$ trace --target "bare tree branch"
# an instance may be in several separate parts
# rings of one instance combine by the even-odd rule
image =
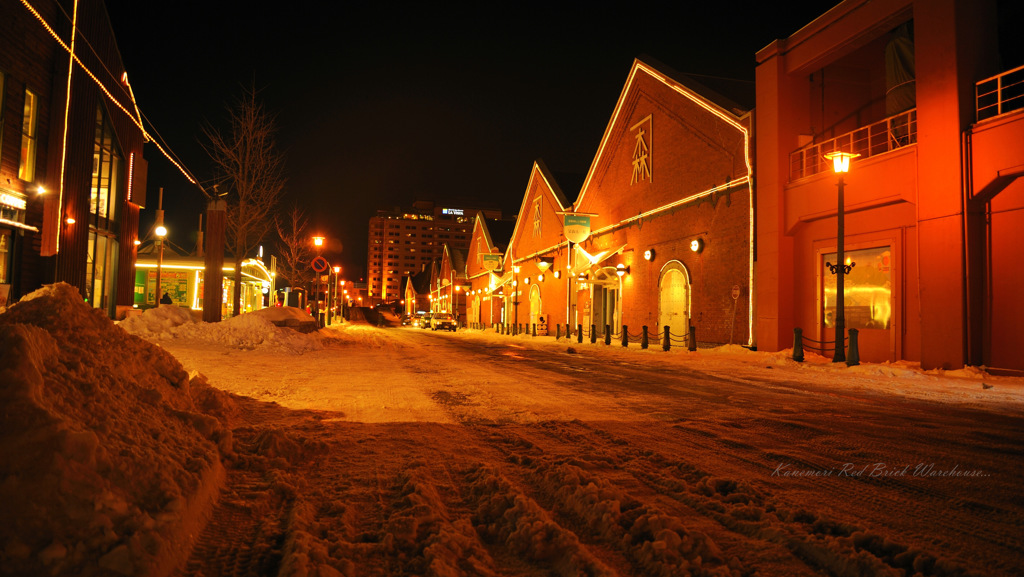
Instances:
[[[278,275],[288,280],[293,287],[303,286],[314,278],[314,274],[310,265],[314,255],[309,242],[307,230],[308,220],[304,212],[296,205],[284,219],[275,219],[276,229],[281,242],[278,248],[279,259],[278,264]]]
[[[241,313],[241,263],[264,239],[274,225],[274,214],[285,184],[283,173],[284,157],[276,150],[275,141],[276,129],[274,119],[267,114],[256,98],[255,87],[245,90],[241,98],[227,109],[229,124],[226,134],[208,125],[203,127],[203,133],[207,141],[203,146],[223,178],[227,204],[226,250],[234,257],[235,271],[233,301],[235,314]]]

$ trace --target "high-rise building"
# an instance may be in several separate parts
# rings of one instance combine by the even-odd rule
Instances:
[[[376,303],[401,300],[401,281],[403,277],[421,270],[435,258],[441,258],[445,243],[454,248],[468,248],[472,234],[473,220],[478,213],[487,218],[501,218],[501,211],[497,209],[474,208],[453,204],[441,204],[431,201],[417,201],[408,209],[395,208],[390,210],[381,210],[369,220],[367,271],[367,287],[369,302]]]

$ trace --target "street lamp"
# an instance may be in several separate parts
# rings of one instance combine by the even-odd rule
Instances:
[[[849,171],[850,160],[861,155],[854,153],[835,151],[825,155],[826,159],[832,160],[834,171],[838,176],[837,240],[837,264],[826,262],[827,266],[832,274],[836,275],[836,295],[835,344],[833,362],[846,362],[845,305],[845,275],[849,274],[855,263],[845,264],[844,231],[844,180],[843,175]]]
[[[168,232],[166,228],[163,224],[163,210],[158,210],[157,218],[158,222],[155,232],[157,236],[158,254],[156,274],[156,287],[155,296],[158,306],[161,299],[162,301],[162,292],[161,283],[162,265],[164,250],[164,239]]]
[[[320,283],[320,272],[317,270],[313,287],[313,303],[315,319],[318,327],[322,326],[320,315],[319,299]],[[314,236],[312,239],[313,243],[316,248],[317,256],[320,257],[322,252],[325,241],[325,237],[319,236]]]
[[[338,297],[338,287],[339,275],[342,267],[338,266],[334,266],[332,270],[333,270],[335,277],[334,283],[331,283],[327,290],[329,298],[332,287],[334,295],[333,299],[328,298],[328,325],[331,324],[331,318],[339,313],[337,311],[336,313]]]
[[[518,311],[519,297],[518,278],[518,274],[520,271],[520,267],[515,265],[513,267],[514,278],[513,282],[514,298],[513,302],[514,316],[514,325],[518,328]]]
[[[164,225],[164,212],[162,208],[163,187],[159,188],[159,195],[158,208],[156,212],[156,225],[154,231],[157,237],[158,251],[158,258],[157,262],[155,296],[158,307],[162,298],[161,280],[163,255],[164,249],[164,239],[168,233],[167,229]]]
[[[453,312],[456,318],[456,327],[458,327],[459,318],[458,305],[458,294],[461,290],[461,286],[456,285],[454,288],[455,292],[455,296],[454,303]]]

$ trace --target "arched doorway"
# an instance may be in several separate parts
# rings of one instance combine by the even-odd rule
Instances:
[[[529,322],[531,327],[532,325],[540,323],[539,317],[542,315],[542,305],[540,289],[538,285],[532,285],[530,289],[529,299],[530,305]]]
[[[659,281],[659,333],[665,325],[670,327],[670,332],[679,335],[688,335],[690,304],[690,280],[688,272],[683,264],[678,261],[671,261],[663,267]]]
[[[592,296],[593,306],[593,323],[599,333],[603,335],[606,324],[612,333],[618,332],[621,323],[619,306],[620,280],[614,267],[605,267],[595,272],[591,281],[593,288]]]

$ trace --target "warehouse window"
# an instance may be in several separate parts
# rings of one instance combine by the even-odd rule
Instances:
[[[37,141],[36,137],[38,108],[38,97],[31,90],[25,90],[25,96],[23,114],[21,156],[19,168],[19,179],[26,181],[32,181],[35,177],[35,172]]]

